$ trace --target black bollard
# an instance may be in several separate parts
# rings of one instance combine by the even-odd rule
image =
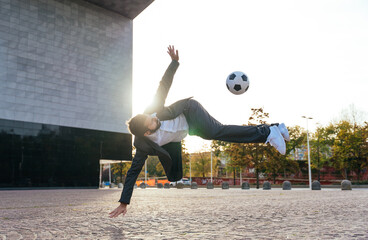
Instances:
[[[266,181],[263,183],[263,190],[271,190],[271,186],[270,182]]]
[[[222,185],[222,189],[229,189],[229,183],[227,182],[223,182]]]
[[[214,187],[213,183],[209,182],[207,184],[207,189],[214,189]]]
[[[341,190],[352,190],[352,186],[351,181],[347,180],[343,180],[341,183]]]
[[[250,188],[250,186],[248,182],[243,182],[241,186],[242,189],[249,190]]]
[[[291,190],[291,182],[289,181],[284,181],[282,185],[282,189],[285,190]]]
[[[312,182],[312,190],[321,190],[321,185],[319,181],[316,180]]]

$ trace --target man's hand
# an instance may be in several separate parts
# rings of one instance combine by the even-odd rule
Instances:
[[[168,53],[170,56],[172,60],[174,60],[179,61],[179,57],[178,50],[175,50],[174,46],[170,45],[169,45],[168,49]]]
[[[110,218],[114,218],[120,215],[121,214],[123,214],[123,216],[126,214],[127,210],[127,204],[123,203],[120,203],[120,204],[116,209],[111,212],[110,212],[109,216]]]

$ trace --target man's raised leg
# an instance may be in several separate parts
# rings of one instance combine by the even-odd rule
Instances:
[[[220,140],[229,142],[244,143],[263,143],[268,142],[278,150],[281,154],[285,154],[286,150],[284,139],[277,126],[271,127],[265,124],[256,126],[223,125],[209,114],[197,100],[189,99],[184,113],[189,125],[189,133],[192,135],[196,135],[209,140]]]

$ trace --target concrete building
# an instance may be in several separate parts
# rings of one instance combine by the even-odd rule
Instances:
[[[98,186],[99,159],[128,160],[132,158],[131,137],[124,122],[131,117],[132,109],[132,41],[133,19],[154,1],[151,0],[0,0],[0,187],[21,186]]]

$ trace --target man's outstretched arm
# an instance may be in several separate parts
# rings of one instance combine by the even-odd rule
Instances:
[[[120,205],[115,209],[111,212],[110,212],[109,216],[110,218],[114,218],[120,215],[121,214],[123,214],[124,217],[127,211],[127,204],[125,203],[120,203]]]
[[[176,71],[179,65],[179,55],[178,50],[175,50],[174,46],[169,45],[167,53],[171,56],[172,61],[168,67],[164,74],[154,97],[153,100],[152,104],[145,110],[145,113],[150,114],[157,112],[163,108],[174,77]]]
[[[118,216],[121,214],[125,215],[127,211],[127,206],[130,202],[134,187],[134,185],[138,176],[142,169],[144,164],[147,157],[147,154],[137,150],[136,154],[133,160],[132,159],[132,164],[129,170],[128,170],[121,197],[119,201],[120,205],[109,214],[110,218],[113,218]]]
[[[178,50],[175,50],[174,46],[173,45],[169,45],[168,50],[169,51],[167,51],[170,56],[172,60],[179,61],[179,57]]]

